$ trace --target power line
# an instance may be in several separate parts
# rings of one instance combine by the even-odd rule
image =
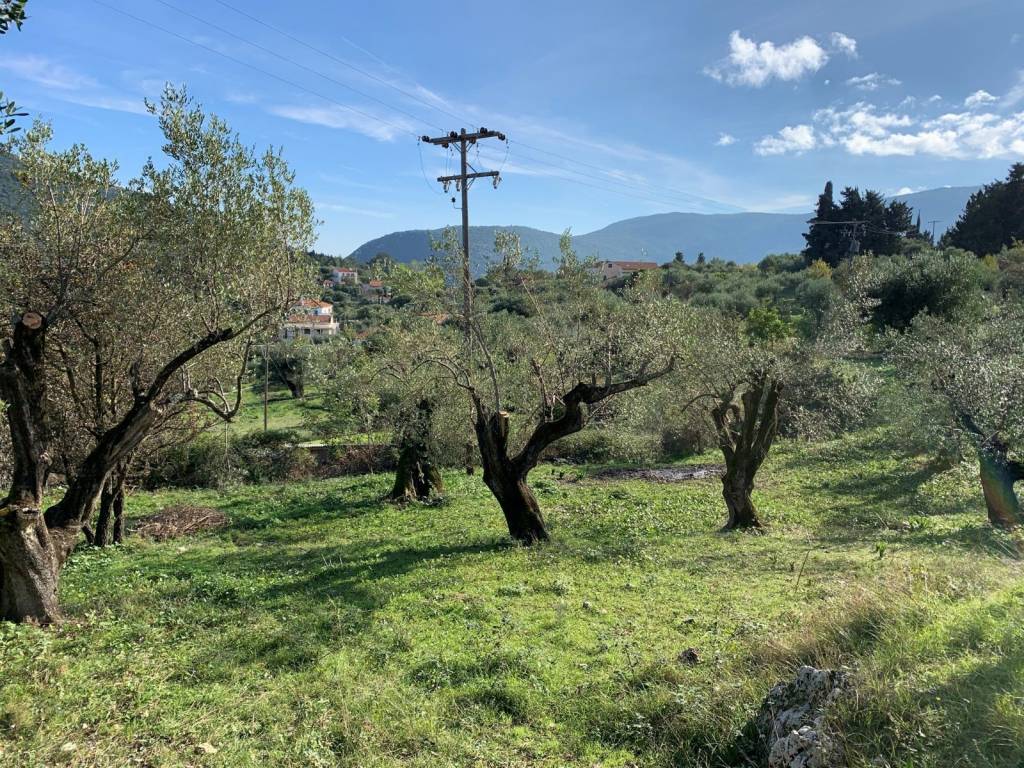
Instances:
[[[400,133],[415,135],[406,127],[346,104],[326,95],[281,76],[182,35],[167,28],[100,0],[92,0],[92,2],[185,42],[203,49],[235,63],[253,70],[261,74],[320,98],[348,111],[370,120],[393,128]]]
[[[470,120],[404,89],[392,82],[335,56],[324,50],[223,0],[215,0],[222,6],[310,50],[385,86],[422,105],[465,123],[474,124]],[[598,176],[552,164],[550,166],[608,184],[622,186],[643,192],[666,193],[670,196],[680,196],[680,203],[692,204],[696,202],[710,203],[721,208],[730,208],[723,203],[682,190],[657,186],[646,183],[642,185],[630,184],[619,179],[613,171],[517,140],[513,143],[533,152],[540,153],[577,165],[599,171],[603,176]],[[163,0],[155,0],[160,3],[240,41],[343,87],[413,119],[440,130],[439,126],[402,108],[366,93],[274,51],[175,6]],[[341,39],[387,66],[379,57],[346,38]],[[575,180],[556,176],[570,182]]]
[[[272,49],[252,41],[192,13],[176,6],[165,0],[154,0],[158,3],[192,19],[210,28],[218,31],[285,62],[305,70],[334,84],[347,89],[363,97],[402,114],[428,126],[441,130],[440,126],[433,124],[414,114],[336,79],[302,63],[283,55]],[[362,73],[358,68],[352,67],[358,71]]]
[[[395,90],[410,99],[453,118],[462,123],[470,124],[474,122],[451,112],[446,109],[404,89],[384,78],[378,76],[305,41],[280,28],[262,20],[257,17],[222,0],[214,0],[219,4],[250,20],[287,38],[307,49],[325,57],[362,75]],[[383,65],[388,66],[384,61],[371,52],[343,36],[338,36],[346,43],[375,59]]]
[[[560,158],[575,164],[599,170],[605,176],[597,176],[536,158],[530,160],[565,172],[644,193],[639,195],[584,182],[571,177],[556,175],[551,178],[674,208],[682,203],[690,204],[694,201],[709,202],[725,208],[721,203],[686,192],[646,185],[642,187],[621,181],[608,169],[518,141],[518,145],[529,150]],[[133,20],[259,73],[324,100],[354,114],[390,127],[401,133],[411,133],[407,127],[339,101],[318,91],[194,40],[158,24],[100,0],[92,0],[97,4]],[[438,126],[410,112],[357,89],[296,61],[170,4],[164,0],[155,0],[163,5],[281,60],[303,69],[426,125]],[[431,108],[449,115],[455,114],[415,96],[387,81],[339,59],[221,0],[216,0],[222,5],[270,29],[395,90]],[[681,199],[674,201],[651,197],[663,189],[671,195],[683,195]],[[507,162],[509,146],[506,142],[506,158],[501,163]],[[358,48],[356,44],[346,41]]]
[[[665,193],[664,188],[634,184],[612,178],[607,178],[574,169],[535,157],[526,157],[532,162],[567,173],[575,174],[582,177],[607,184],[611,183],[641,193],[641,195],[627,195],[635,198],[652,200],[661,204],[668,204],[675,206],[682,204],[692,204],[694,199],[704,200],[696,196],[692,196],[687,193],[680,193],[684,196],[674,200],[670,199],[675,196],[672,192]],[[591,188],[603,189],[620,194],[625,194],[618,191],[583,183],[576,179],[564,176],[553,176],[572,183],[579,183]],[[509,144],[515,144],[521,147],[529,146],[522,143],[510,140]],[[655,200],[651,195],[660,195],[660,199]],[[715,202],[705,200],[703,202]]]

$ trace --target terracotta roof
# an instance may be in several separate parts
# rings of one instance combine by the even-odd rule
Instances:
[[[307,308],[317,308],[332,307],[331,303],[323,301],[311,299],[302,299],[296,306]]]
[[[336,319],[331,315],[297,314],[295,315],[289,315],[286,320],[286,324],[297,325],[328,325],[334,323]]]
[[[373,288],[382,288],[384,283],[380,280],[371,280],[366,284]]]
[[[654,269],[658,269],[658,264],[654,262],[642,261],[612,261],[607,263],[628,271],[637,271]]]

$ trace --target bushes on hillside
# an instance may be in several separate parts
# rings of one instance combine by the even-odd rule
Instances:
[[[561,460],[573,463],[651,463],[657,461],[662,455],[659,436],[651,433],[634,432],[610,428],[587,429],[556,442],[545,451],[544,457],[548,460]]]
[[[155,457],[146,475],[146,483],[151,487],[165,486],[218,488],[237,483],[250,482],[254,483],[303,479],[313,475],[317,463],[309,451],[296,445],[296,435],[288,430],[273,430],[236,437],[228,437],[211,434],[204,435],[190,444],[173,446]]]
[[[872,265],[868,295],[875,303],[870,316],[876,328],[907,329],[917,315],[924,312],[950,321],[966,321],[976,316],[980,310],[983,289],[993,286],[996,275],[974,256],[967,252],[952,249],[944,251],[928,251],[911,258],[898,256],[876,258]]]

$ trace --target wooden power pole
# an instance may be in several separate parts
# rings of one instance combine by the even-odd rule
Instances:
[[[452,131],[448,135],[434,138],[423,136],[421,141],[446,148],[456,144],[460,153],[460,174],[437,177],[447,193],[450,183],[455,182],[457,191],[461,191],[462,242],[462,276],[464,292],[463,304],[467,349],[472,347],[471,328],[473,293],[470,259],[468,192],[470,180],[481,178],[492,178],[496,188],[500,177],[498,171],[470,172],[467,157],[468,148],[481,139],[494,138],[505,141],[507,137],[501,132],[480,128],[478,132],[468,133],[463,129],[457,133]]]
[[[467,157],[468,149],[480,140],[494,138],[505,141],[507,137],[502,133],[481,127],[478,131],[469,134],[464,128],[459,132],[452,131],[448,135],[437,137],[422,136],[421,140],[425,143],[441,146],[446,149],[454,145],[458,147],[460,155],[460,174],[437,177],[446,193],[451,183],[455,182],[457,191],[461,191],[462,267],[464,332],[468,365],[471,361],[473,348],[472,332],[473,296],[473,282],[471,273],[469,223],[468,192],[471,181],[478,178],[492,178],[496,188],[500,178],[499,171],[471,172]],[[466,444],[466,471],[471,475],[473,470],[472,455],[472,444]]]

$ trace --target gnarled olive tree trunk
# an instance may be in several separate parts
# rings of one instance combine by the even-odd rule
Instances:
[[[406,423],[401,426],[399,438],[399,454],[394,485],[387,498],[393,501],[402,501],[425,500],[434,495],[442,495],[444,490],[442,477],[438,469],[431,460],[429,449],[433,420],[433,404],[429,398],[422,398],[409,414]]]
[[[503,512],[510,535],[519,542],[528,545],[548,539],[549,535],[538,502],[527,482],[528,474],[539,462],[544,450],[555,441],[579,431],[586,425],[590,407],[616,394],[640,387],[668,373],[673,368],[674,360],[670,360],[665,368],[650,374],[643,371],[633,378],[618,382],[607,381],[603,386],[596,383],[578,383],[563,397],[550,401],[560,403],[557,409],[545,406],[545,416],[534,428],[520,451],[513,455],[509,453],[510,422],[508,413],[485,404],[476,391],[471,391],[475,412],[474,426],[479,445],[484,481],[495,497]]]
[[[1024,522],[1022,515],[1020,502],[1014,488],[1015,483],[1024,480],[1024,464],[1010,459],[1005,445],[997,441],[991,441],[979,451],[980,477],[990,523],[995,527],[1011,530]]]
[[[538,503],[527,482],[528,473],[538,462],[522,458],[521,454],[511,458],[508,453],[509,421],[508,414],[502,411],[492,412],[478,401],[475,428],[478,440],[484,481],[495,497],[504,515],[509,533],[516,540],[527,545],[548,539],[549,535]],[[565,432],[569,434],[582,428],[582,422],[579,427]],[[543,447],[537,453],[537,460]]]
[[[62,499],[43,511],[43,481],[52,457],[46,414],[47,369],[46,364],[46,336],[49,323],[41,314],[29,311],[15,321],[12,337],[5,342],[0,367],[0,396],[7,405],[6,416],[11,435],[13,468],[11,488],[0,505],[0,619],[48,624],[61,620],[57,590],[60,572],[79,538],[112,471],[137,448],[161,415],[160,395],[170,378],[187,363],[207,349],[236,335],[230,328],[212,332],[175,356],[159,370],[147,388],[136,391],[133,403],[120,421],[101,435],[78,468]]]
[[[767,456],[777,431],[779,398],[783,387],[781,382],[765,372],[754,372],[748,379],[732,388],[711,411],[726,465],[726,471],[722,478],[724,498],[729,516],[723,529],[761,528],[762,524],[752,497],[756,473]]]
[[[90,533],[87,529],[83,528],[87,538],[93,546],[102,547],[123,542],[124,530],[123,516],[125,489],[128,471],[128,462],[125,461],[111,472],[101,491],[95,529]]]

